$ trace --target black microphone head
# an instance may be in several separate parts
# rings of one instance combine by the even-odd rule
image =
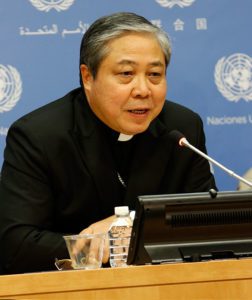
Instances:
[[[186,138],[185,137],[180,131],[176,130],[171,130],[173,131],[170,131],[168,135],[169,135],[169,137],[177,143],[179,143],[182,138]]]

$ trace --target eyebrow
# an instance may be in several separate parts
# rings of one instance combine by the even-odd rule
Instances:
[[[137,63],[131,60],[124,59],[120,61],[117,63],[120,65],[137,65]],[[154,61],[150,63],[147,65],[153,66],[157,66],[164,67],[164,64],[160,61]]]

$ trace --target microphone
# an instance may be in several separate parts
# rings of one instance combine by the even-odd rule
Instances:
[[[189,143],[185,136],[180,132],[177,130],[171,130],[173,131],[169,132],[169,137],[179,144],[179,146],[184,147],[190,148],[190,149],[206,159],[214,164],[226,172],[231,176],[234,177],[239,180],[251,187],[252,187],[252,182],[249,181],[245,179],[226,167],[207,155],[203,152],[198,149]]]

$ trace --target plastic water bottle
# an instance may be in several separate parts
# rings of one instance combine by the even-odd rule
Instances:
[[[121,206],[119,207],[115,207],[115,212],[116,218],[111,225],[108,234],[109,234],[110,262],[110,267],[122,267],[127,266],[127,259],[130,240],[132,228],[132,219],[131,219],[128,206]]]

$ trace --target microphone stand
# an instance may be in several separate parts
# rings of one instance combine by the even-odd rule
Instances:
[[[231,176],[241,181],[251,187],[252,187],[252,182],[249,181],[240,176],[231,170],[227,168],[201,151],[189,143],[185,137],[182,137],[179,141],[179,145],[182,146],[188,147],[189,148],[195,152],[202,156],[209,161],[216,165],[220,168],[226,172]]]

